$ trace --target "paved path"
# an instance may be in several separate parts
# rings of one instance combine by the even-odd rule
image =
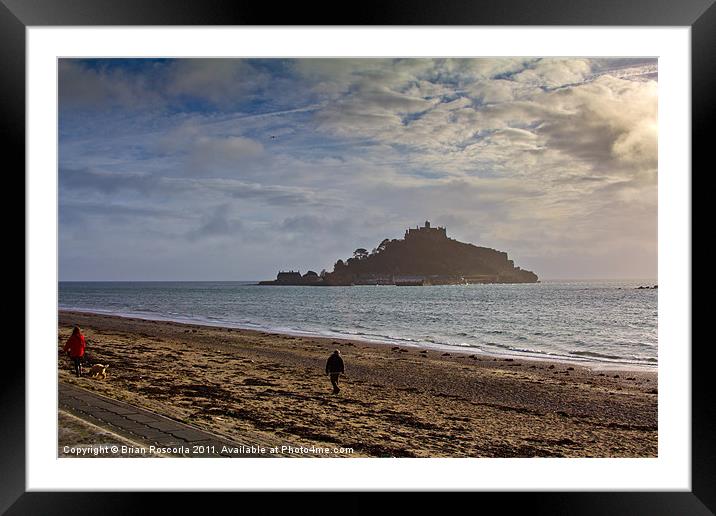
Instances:
[[[262,439],[246,439],[242,442],[236,442],[150,411],[116,400],[112,399],[70,384],[59,382],[59,407],[93,423],[138,442],[141,442],[147,446],[152,445],[173,450],[162,454],[177,457],[309,457],[315,455],[305,454],[269,454],[268,450],[279,443],[269,443]],[[266,453],[251,450],[251,445],[255,448],[262,446],[266,449]]]

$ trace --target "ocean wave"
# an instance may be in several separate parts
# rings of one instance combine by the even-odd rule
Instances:
[[[625,360],[625,357],[620,356],[616,355],[610,355],[602,353],[590,351],[570,351],[570,355],[582,356],[586,357],[597,358],[612,360]]]

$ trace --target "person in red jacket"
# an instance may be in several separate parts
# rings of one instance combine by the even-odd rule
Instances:
[[[63,348],[69,355],[74,365],[75,371],[78,377],[82,377],[81,362],[82,358],[84,355],[86,345],[85,338],[82,334],[79,327],[75,326],[72,333]]]

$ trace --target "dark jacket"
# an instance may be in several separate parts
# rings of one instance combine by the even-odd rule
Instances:
[[[344,373],[344,364],[343,360],[340,355],[336,354],[332,354],[328,359],[326,365],[326,374],[335,373]]]

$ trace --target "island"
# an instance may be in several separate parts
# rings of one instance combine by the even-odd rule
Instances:
[[[406,229],[403,239],[385,239],[372,251],[362,248],[355,249],[353,256],[346,260],[338,259],[332,272],[323,271],[319,274],[312,270],[302,275],[299,271],[280,271],[275,280],[260,281],[259,285],[349,286],[354,285],[384,285],[411,286],[500,283],[538,283],[538,276],[533,272],[516,267],[505,252],[461,242],[448,237],[445,227],[431,227],[430,221],[426,221],[424,226]]]

